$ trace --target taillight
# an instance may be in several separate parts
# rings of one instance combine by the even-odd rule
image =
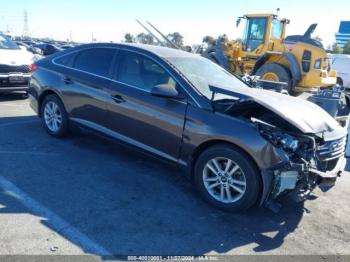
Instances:
[[[31,64],[29,67],[30,72],[33,72],[37,70],[38,68],[39,67],[35,64]]]

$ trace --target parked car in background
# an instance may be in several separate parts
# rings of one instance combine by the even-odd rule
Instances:
[[[20,47],[22,46],[28,51],[34,54],[39,55],[43,55],[43,54],[42,50],[38,48],[27,44],[21,41],[16,41],[16,44],[20,46]]]
[[[38,113],[47,132],[54,137],[66,136],[73,124],[89,129],[132,146],[147,153],[183,167],[204,199],[215,206],[225,210],[236,211],[249,208],[257,203],[273,206],[273,199],[287,191],[301,189],[310,191],[318,185],[324,191],[330,189],[345,166],[344,156],[348,132],[319,106],[304,100],[270,91],[250,88],[240,80],[209,60],[187,52],[156,46],[116,44],[90,44],[73,48],[53,55],[37,62],[30,83],[29,95],[31,107]]]
[[[40,49],[41,49],[44,56],[48,56],[61,51],[64,50],[52,44],[44,43],[40,43],[33,46]]]
[[[33,53],[29,52],[24,48],[20,48],[16,43],[5,36],[0,34],[0,92],[19,91],[27,91],[29,79],[31,75],[32,64],[38,59],[36,57]]]
[[[35,46],[33,45],[37,44],[37,42],[30,40],[24,40],[20,41],[30,46]]]
[[[334,54],[336,55],[332,55],[332,68],[336,70],[337,72],[337,82],[338,84],[347,88],[350,88],[350,55]]]
[[[73,45],[61,45],[60,48],[64,50],[74,47]]]

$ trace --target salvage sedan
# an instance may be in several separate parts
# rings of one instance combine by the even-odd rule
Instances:
[[[324,191],[332,187],[345,166],[344,155],[348,133],[329,115],[316,105],[303,100],[269,91],[249,88],[241,81],[207,59],[183,51],[153,46],[118,44],[90,44],[69,49],[37,62],[30,83],[29,94],[32,108],[38,113],[47,132],[54,137],[63,137],[76,125],[125,143],[160,158],[183,167],[204,199],[215,206],[228,211],[246,210],[256,204],[272,206],[277,196],[284,192],[295,190],[306,194],[319,185]]]

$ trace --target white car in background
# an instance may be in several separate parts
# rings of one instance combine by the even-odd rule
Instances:
[[[350,88],[350,55],[336,54],[332,56],[332,69],[335,69],[337,72],[337,83],[342,86],[346,88]]]
[[[33,63],[38,60],[38,57],[24,48],[19,47],[18,45],[7,37],[0,34],[0,93],[4,92],[21,91],[27,91],[29,81],[31,74]]]

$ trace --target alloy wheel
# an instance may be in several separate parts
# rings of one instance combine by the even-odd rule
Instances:
[[[244,194],[246,190],[246,179],[244,174],[242,170],[239,165],[230,159],[223,157],[217,157],[208,161],[204,167],[202,176],[204,185],[209,194],[218,201],[225,203],[232,203],[236,202],[241,199]]]
[[[44,113],[44,117],[45,123],[49,130],[56,133],[57,132],[60,130],[62,123],[62,115],[61,111],[59,107],[55,102],[51,101],[49,101],[45,106]]]

